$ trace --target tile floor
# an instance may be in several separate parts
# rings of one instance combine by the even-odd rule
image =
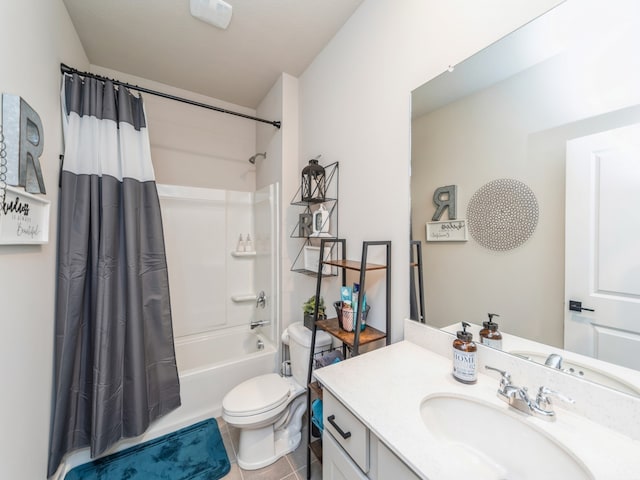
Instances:
[[[302,441],[299,447],[293,452],[280,459],[273,464],[262,469],[250,471],[240,469],[237,463],[236,456],[239,437],[239,429],[228,425],[220,416],[217,421],[231,465],[231,471],[221,480],[306,480],[306,461],[307,449],[306,445],[307,431],[307,420],[303,419]],[[312,454],[311,473],[311,480],[322,480],[322,466]]]

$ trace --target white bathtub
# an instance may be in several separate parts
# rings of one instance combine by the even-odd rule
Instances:
[[[232,333],[209,333],[180,338],[176,340],[176,356],[179,372],[182,406],[158,421],[151,430],[161,429],[165,431],[172,431],[201,420],[221,415],[223,397],[235,386],[245,380],[258,375],[275,372],[277,363],[277,350],[272,342],[256,330],[240,330]],[[259,340],[263,345],[263,350],[258,349]]]
[[[157,421],[142,435],[134,439],[122,441],[105,454],[109,454],[174,431],[202,420],[221,415],[222,401],[226,393],[239,383],[252,377],[276,371],[277,359],[277,350],[271,341],[259,333],[259,329],[251,330],[242,330],[231,333],[206,333],[177,339],[175,344],[181,391],[181,406]],[[89,449],[86,448],[73,453],[66,458],[52,479],[61,480],[73,467],[90,461]],[[264,346],[262,350],[257,349],[258,340],[262,341]]]

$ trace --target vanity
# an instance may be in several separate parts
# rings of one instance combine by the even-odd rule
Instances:
[[[640,398],[629,395],[551,370],[547,367],[484,346],[478,345],[478,382],[472,386],[459,383],[451,376],[451,334],[405,319],[403,341],[315,371],[315,376],[323,388],[323,479],[460,479],[489,480],[543,478],[556,479],[631,480],[640,478]],[[544,386],[572,398],[576,403],[554,402],[555,416],[551,420],[517,411],[499,398],[500,374],[484,368],[487,365],[509,372],[514,385],[527,386],[534,396],[539,386]]]

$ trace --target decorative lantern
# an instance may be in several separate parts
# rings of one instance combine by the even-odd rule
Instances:
[[[301,185],[301,191],[302,201],[309,202],[321,202],[325,200],[326,188],[325,173],[325,169],[319,165],[317,159],[311,159],[306,167],[302,170]]]

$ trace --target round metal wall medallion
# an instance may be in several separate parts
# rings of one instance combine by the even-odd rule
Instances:
[[[503,251],[513,249],[524,243],[533,233],[537,225],[539,214],[538,203],[534,193],[526,184],[514,179],[498,179],[485,184],[472,197],[467,208],[467,218],[469,230],[473,238],[481,245],[492,250]]]

